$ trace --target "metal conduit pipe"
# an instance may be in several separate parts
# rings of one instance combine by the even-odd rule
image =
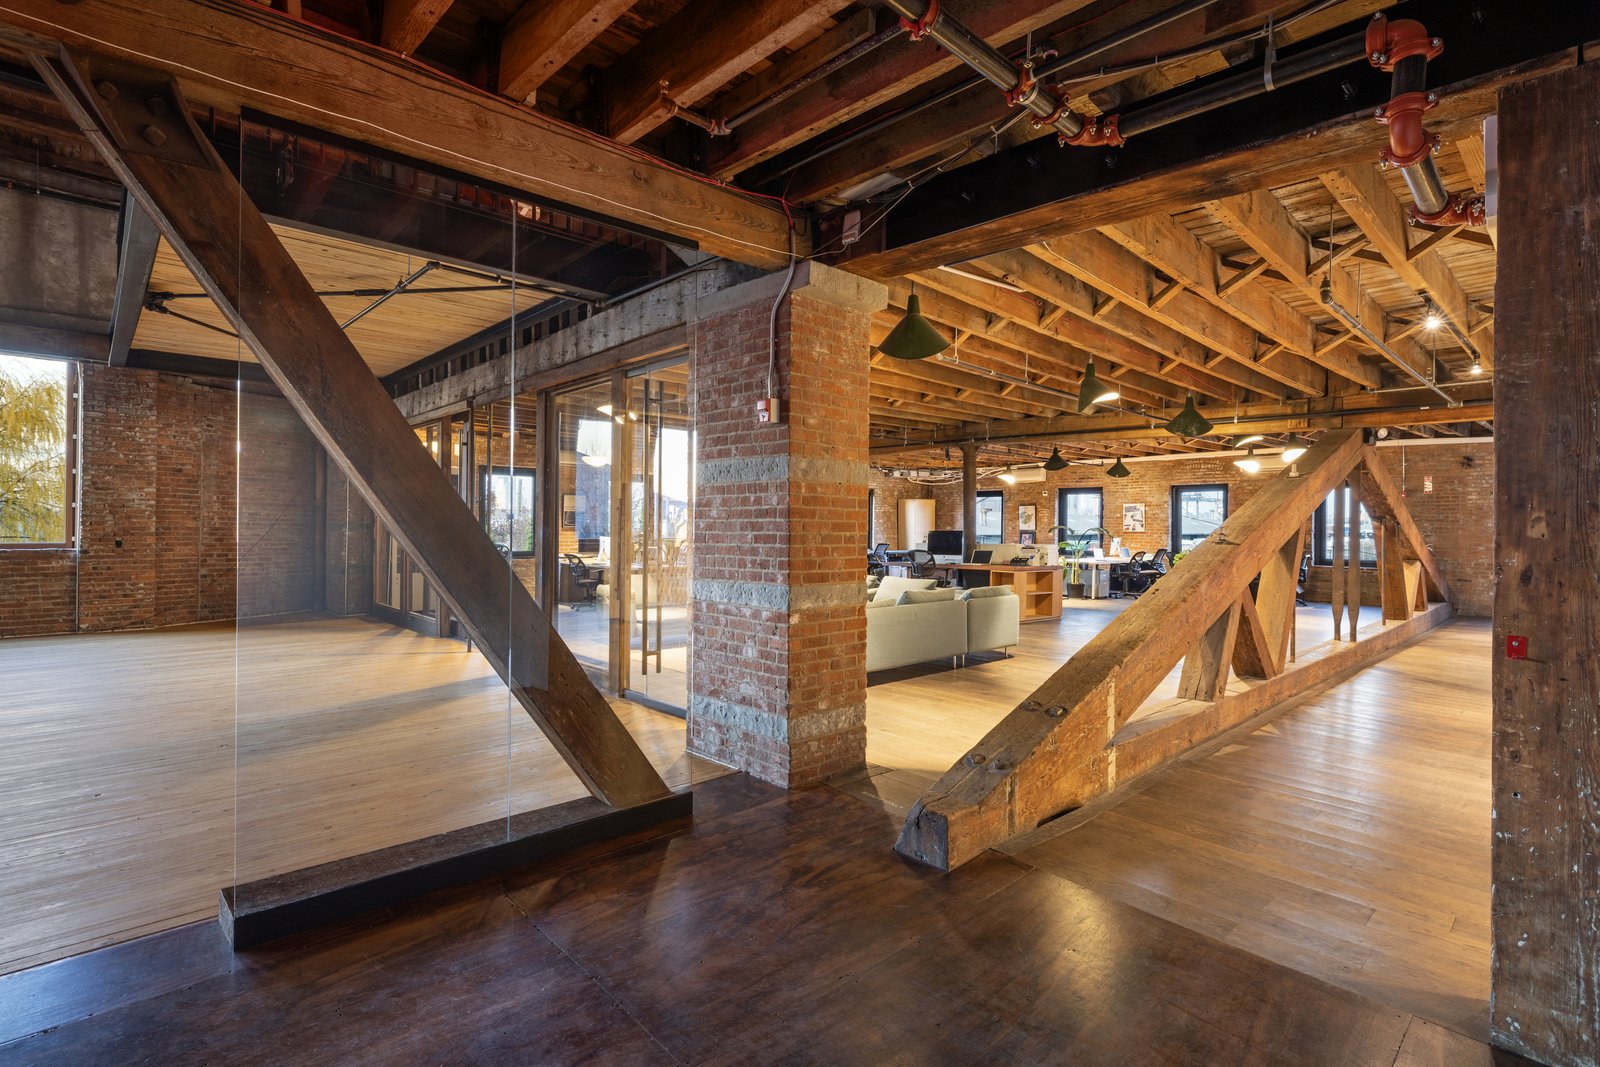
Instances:
[[[1242,101],[1325,73],[1360,60],[1365,56],[1365,31],[1359,31],[1344,38],[1280,61],[1270,66],[1270,82],[1266,70],[1252,70],[1154,105],[1129,111],[1120,118],[1119,129],[1124,137],[1147,132],[1203,113],[1210,110]]]
[[[1035,126],[1054,126],[1064,140],[1078,140],[1088,129],[1082,117],[1071,111],[1033,76],[1031,65],[1026,59],[1020,67],[940,8],[939,0],[887,0],[887,7],[902,16],[912,40],[929,37],[1004,92],[1009,103],[1024,106],[1036,116]]]
[[[1189,0],[1172,8],[1130,25],[1073,52],[1058,56],[1036,72],[1041,79],[1061,74],[1105,52],[1130,42],[1153,30],[1161,28],[1188,15],[1214,5],[1219,0]]]
[[[1436,215],[1448,206],[1448,194],[1433,158],[1438,142],[1437,137],[1426,133],[1422,125],[1422,112],[1437,101],[1437,95],[1425,92],[1427,55],[1418,53],[1394,63],[1391,85],[1391,103],[1379,109],[1380,122],[1386,118],[1390,129],[1391,145],[1383,157],[1386,165],[1399,166],[1418,210],[1426,215]],[[1402,159],[1415,160],[1406,164]]]
[[[1362,337],[1372,346],[1389,356],[1390,360],[1403,369],[1422,385],[1430,389],[1445,400],[1452,407],[1461,406],[1461,402],[1444,391],[1434,382],[1424,377],[1402,360],[1385,341],[1374,334],[1352,313],[1335,300],[1332,293],[1332,284],[1327,278],[1323,280],[1319,293],[1321,302],[1350,329]]]
[[[847,49],[805,74],[732,116],[722,121],[722,129],[729,132],[826,76],[905,33],[904,26],[898,23],[884,29]]]

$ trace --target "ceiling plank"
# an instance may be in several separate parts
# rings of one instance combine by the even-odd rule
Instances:
[[[139,0],[101,0],[93,5],[52,4],[48,25],[12,7],[0,7],[0,41],[51,54],[58,43],[126,55],[182,79],[189,101],[228,112],[247,107],[495,183],[630,226],[670,235],[707,252],[757,266],[776,268],[788,264],[788,222],[781,210],[654,161],[504,99],[481,92],[411,61],[384,55],[236,0],[168,0],[156,6]]]
[[[1314,259],[1313,243],[1291,214],[1271,191],[1263,189],[1209,201],[1207,208],[1276,269],[1286,281],[1309,298],[1321,303],[1320,280],[1310,272]],[[1381,339],[1388,334],[1386,313],[1345,268],[1336,264],[1326,268],[1334,297],[1342,306],[1354,312],[1365,328]],[[1432,374],[1432,359],[1408,339],[1389,346],[1409,370],[1427,377]],[[1356,358],[1338,350],[1354,338],[1346,333],[1334,344],[1316,347],[1313,355],[1320,363]],[[1348,377],[1357,380],[1354,367]]]
[[[542,85],[565,66],[633,4],[633,0],[528,0],[509,20],[501,36],[499,51],[499,93],[517,100],[531,103]]]
[[[849,15],[808,43],[781,57],[774,59],[767,67],[716,98],[709,110],[721,118],[730,118],[763,101],[779,90],[813,71],[845,51],[872,36],[878,30],[879,20],[876,10],[865,8]]]
[[[1316,382],[1317,367],[1332,371],[1370,388],[1380,385],[1378,372],[1349,353],[1332,353],[1327,360],[1317,358],[1312,320],[1262,286],[1231,281],[1225,286],[1217,284],[1223,269],[1217,253],[1167,214],[1160,213],[1104,230],[1106,234],[1165,273],[1181,280],[1206,302],[1235,317],[1296,355],[1287,360],[1280,355],[1273,364],[1282,371],[1294,373],[1298,382]],[[1264,256],[1251,270],[1257,276],[1266,269],[1270,261]],[[1328,389],[1324,375],[1322,392]]]
[[[419,47],[451,6],[453,0],[383,0],[380,40],[383,46],[404,55],[409,55]]]
[[[1323,183],[1370,240],[1390,268],[1417,292],[1430,296],[1435,303],[1465,333],[1472,321],[1471,307],[1463,288],[1437,251],[1431,250],[1412,256],[1410,242],[1411,227],[1407,223],[1404,205],[1384,181],[1376,166],[1348,168],[1322,175]],[[1484,353],[1485,370],[1492,370],[1492,353]]]
[[[1155,333],[1148,343],[1158,351],[1191,366],[1202,368],[1243,388],[1270,396],[1287,397],[1286,388],[1319,396],[1325,389],[1325,380],[1309,381],[1291,371],[1274,370],[1270,375],[1248,363],[1254,344],[1254,334],[1236,320],[1220,315],[1189,291],[1173,292],[1161,307],[1153,307],[1148,296],[1148,264],[1100,233],[1086,232],[1030,246],[1030,255],[1081,281],[1109,293],[1124,305],[1101,320],[1119,333],[1146,322]],[[1213,361],[1210,354],[1226,351],[1232,358]]]
[[[751,66],[800,37],[831,26],[831,17],[851,0],[692,0],[681,10],[651,32],[638,45],[609,68],[605,129],[611,138],[627,145],[647,134],[673,115],[674,103],[687,107],[701,101]]]

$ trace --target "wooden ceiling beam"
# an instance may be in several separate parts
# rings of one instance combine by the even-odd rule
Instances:
[[[839,23],[823,32],[813,40],[780,57],[775,58],[763,69],[717,97],[709,107],[709,112],[722,118],[730,118],[765,100],[775,92],[815,70],[841,53],[872,36],[879,28],[880,18],[876,9],[864,8],[844,17]]]
[[[1207,208],[1276,269],[1288,283],[1321,305],[1320,278],[1311,272],[1317,256],[1310,239],[1290,212],[1270,190],[1263,189],[1207,202]],[[1359,289],[1356,279],[1345,267],[1336,264],[1326,269],[1336,301],[1356,314],[1362,325],[1380,339],[1388,334],[1387,314],[1369,294]],[[1358,360],[1352,353],[1338,350],[1358,338],[1346,330],[1331,344],[1314,347],[1313,357],[1325,366]],[[1408,368],[1427,377],[1432,374],[1432,360],[1410,341],[1402,341],[1391,348]],[[1343,376],[1367,384],[1358,374],[1357,363]]]
[[[1159,307],[1151,306],[1149,265],[1101,234],[1089,231],[1029,246],[1030,257],[1118,299],[1126,306],[1102,320],[1108,327],[1131,338],[1143,336],[1150,347],[1189,366],[1204,370],[1249,391],[1284,398],[1289,389],[1320,396],[1326,383],[1302,381],[1286,372],[1267,373],[1251,364],[1248,355],[1254,345],[1254,334],[1239,322],[1220,315],[1189,291],[1174,293]],[[1212,352],[1225,352],[1232,359],[1211,360]],[[1233,335],[1226,342],[1219,338],[1227,331]],[[1292,382],[1279,381],[1280,377],[1295,378]]]
[[[833,15],[849,4],[850,0],[693,0],[649,33],[638,45],[607,70],[605,129],[611,138],[627,145],[647,134],[673,115],[674,105],[694,106],[744,71],[800,37],[830,27]]]
[[[47,22],[13,7],[0,7],[0,43],[40,54],[53,54],[61,44],[131,57],[181,79],[189,101],[230,114],[245,106],[445,169],[522,191],[529,197],[661,234],[735,261],[773,269],[788,263],[788,222],[781,210],[652,160],[502,98],[478,91],[412,61],[379,53],[238,0],[167,0],[156,6],[140,0],[101,0],[93,4],[51,4]],[[809,251],[802,234],[798,252]]]
[[[1413,255],[1405,207],[1384,180],[1380,171],[1374,165],[1351,167],[1323,174],[1321,180],[1363,232],[1391,269],[1420,294],[1426,294],[1465,334],[1472,321],[1472,310],[1464,289],[1436,250],[1427,250]],[[1479,345],[1486,370],[1492,370],[1493,351]]]
[[[410,55],[421,45],[451,6],[453,0],[384,0],[382,7],[380,42],[384,47],[405,55]]]
[[[515,100],[532,103],[540,87],[566,65],[633,5],[634,0],[527,0],[508,21],[500,37],[498,72],[498,92]]]

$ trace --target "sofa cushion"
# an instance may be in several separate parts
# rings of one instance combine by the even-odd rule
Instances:
[[[890,608],[897,605],[897,601],[884,599],[882,600],[869,600],[866,605],[867,609],[882,608]]]
[[[933,588],[936,583],[934,579],[924,578],[907,578],[896,576],[883,577],[873,595],[874,600],[896,601],[901,593],[910,590],[924,590]]]
[[[1005,596],[1016,596],[1014,591],[1010,586],[1002,585],[972,588],[966,591],[966,599],[980,599]]]
[[[908,590],[901,593],[896,602],[900,605],[933,603],[955,601],[959,595],[959,591],[954,589],[928,589],[924,590]]]

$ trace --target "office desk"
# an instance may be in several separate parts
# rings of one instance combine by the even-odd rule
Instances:
[[[968,563],[949,565],[949,570],[962,574],[983,575],[986,579],[979,584],[1011,586],[1019,598],[1019,615],[1022,623],[1060,619],[1062,610],[1062,569],[1058,566],[1021,566]]]

